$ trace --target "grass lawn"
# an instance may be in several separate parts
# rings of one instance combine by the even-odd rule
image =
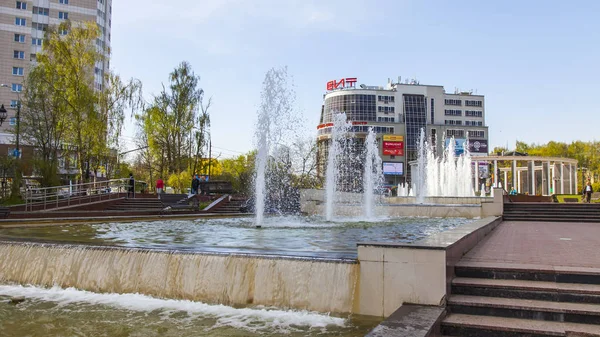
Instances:
[[[567,198],[576,198],[578,203],[582,201],[582,196],[580,195],[575,194],[571,195],[565,194],[561,194],[563,195],[556,195],[557,201],[560,203],[565,203],[564,199]]]

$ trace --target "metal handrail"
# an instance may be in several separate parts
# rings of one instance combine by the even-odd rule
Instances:
[[[119,193],[127,191],[129,178],[124,178],[93,182],[40,188],[28,188],[25,192],[25,211],[43,210],[92,202],[92,200],[96,201],[107,200],[118,197]],[[146,183],[142,181],[136,181],[136,183]]]

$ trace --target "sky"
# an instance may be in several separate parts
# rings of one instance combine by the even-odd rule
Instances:
[[[272,68],[286,66],[293,80],[298,113],[303,115],[305,124],[297,126],[307,133],[315,135],[327,80],[357,76],[358,84],[385,85],[388,78],[417,78],[421,84],[443,85],[447,91],[470,90],[485,95],[490,145],[514,148],[516,140],[532,143],[544,143],[551,141],[594,140],[600,123],[600,110],[597,105],[600,71],[600,1],[507,0],[499,1],[394,0],[390,1],[327,0],[188,0],[170,1],[114,0],[112,12],[111,69],[125,78],[135,77],[143,82],[145,95],[149,102],[167,81],[169,73],[182,61],[188,61],[201,78],[200,85],[214,102],[210,109],[213,156],[231,157],[251,150],[262,82],[267,71]],[[129,119],[122,140],[128,149],[134,148],[136,130],[133,122]]]

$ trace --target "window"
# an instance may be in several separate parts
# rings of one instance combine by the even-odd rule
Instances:
[[[59,19],[68,20],[68,13],[66,12],[59,12],[58,15]]]
[[[378,117],[377,120],[379,122],[389,122],[393,123],[395,122],[395,118],[393,117]]]
[[[23,76],[24,72],[24,68],[22,67],[13,67],[12,70],[12,74],[16,76]]]
[[[12,83],[12,84],[11,88],[13,92],[21,92],[22,90],[22,84]]]
[[[468,131],[468,134],[469,138],[485,138],[485,133],[484,131],[474,130],[470,130],[472,131]]]
[[[59,3],[62,4],[67,5],[69,4],[69,0],[59,0]]]
[[[38,38],[32,38],[32,45],[34,45],[41,46],[42,44],[42,39]]]
[[[478,111],[466,110],[465,112],[465,116],[470,117],[482,117],[483,112],[482,111]]]
[[[68,33],[68,31],[69,30],[63,29],[59,31],[59,34],[64,36],[65,35],[69,34]]]
[[[434,111],[434,98],[431,98],[431,124],[435,124]]]
[[[25,10],[27,9],[27,3],[23,1],[16,1],[16,9],[20,9]]]
[[[460,120],[445,120],[445,124],[448,125],[462,125],[462,121]]]
[[[462,116],[462,110],[445,110],[445,115],[448,116]]]
[[[21,34],[14,34],[14,41],[17,42],[21,43],[25,43],[25,35]]]
[[[49,8],[45,8],[39,7],[34,6],[33,9],[33,14],[37,14],[47,16],[49,16]]]
[[[99,0],[97,1],[101,4],[104,4],[104,0]]]
[[[323,123],[333,122],[333,112],[345,112],[349,121],[376,121],[376,114],[377,110],[376,101],[376,95],[352,94],[338,96],[325,98],[324,106]]]
[[[16,125],[16,117],[11,117],[9,120],[9,125],[14,126]]]
[[[482,101],[466,100],[465,103],[466,106],[481,107],[482,107]]]
[[[17,59],[24,59],[24,51],[20,51],[16,50],[14,52],[14,58]]]
[[[378,97],[378,101],[382,101],[386,103],[390,102],[394,102],[395,100],[395,96],[383,96],[379,95]]]
[[[15,20],[15,25],[20,26],[26,26],[26,20],[27,19],[23,18],[16,17]]]
[[[37,57],[36,53],[32,53],[31,55],[30,53],[30,61],[34,62],[37,61]]]
[[[42,31],[47,31],[48,27],[48,24],[39,23],[35,22],[32,23],[32,28],[35,29]]]
[[[381,106],[378,107],[378,112],[393,113],[395,112],[395,107]]]
[[[465,132],[464,134],[464,130],[450,130],[450,129],[446,131],[446,137],[464,138]]]
[[[16,100],[11,100],[10,107],[13,108],[17,108],[18,101]]]
[[[462,102],[461,100],[451,99],[445,99],[445,105],[449,105],[462,106]]]

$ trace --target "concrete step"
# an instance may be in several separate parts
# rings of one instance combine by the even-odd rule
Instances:
[[[455,266],[455,273],[456,277],[471,278],[500,279],[511,280],[509,279],[519,280],[542,281],[551,282],[593,284],[600,285],[600,268],[551,267],[530,265],[506,264],[489,263],[462,261]]]
[[[448,307],[450,312],[459,314],[478,315],[539,320],[549,321],[568,322],[598,325],[599,332],[600,330],[600,305],[596,304],[567,303],[559,302],[521,299],[493,297],[460,295],[452,295],[448,300]]]
[[[458,295],[484,296],[548,301],[582,303],[600,304],[600,285],[590,284],[565,283],[504,279],[459,278],[452,279],[452,287],[451,294]]]
[[[442,334],[450,336],[479,337],[520,337],[573,336],[600,337],[600,326],[587,324],[563,322],[557,322],[512,318],[473,315],[457,314],[452,313],[445,318],[441,324],[441,330]]]

